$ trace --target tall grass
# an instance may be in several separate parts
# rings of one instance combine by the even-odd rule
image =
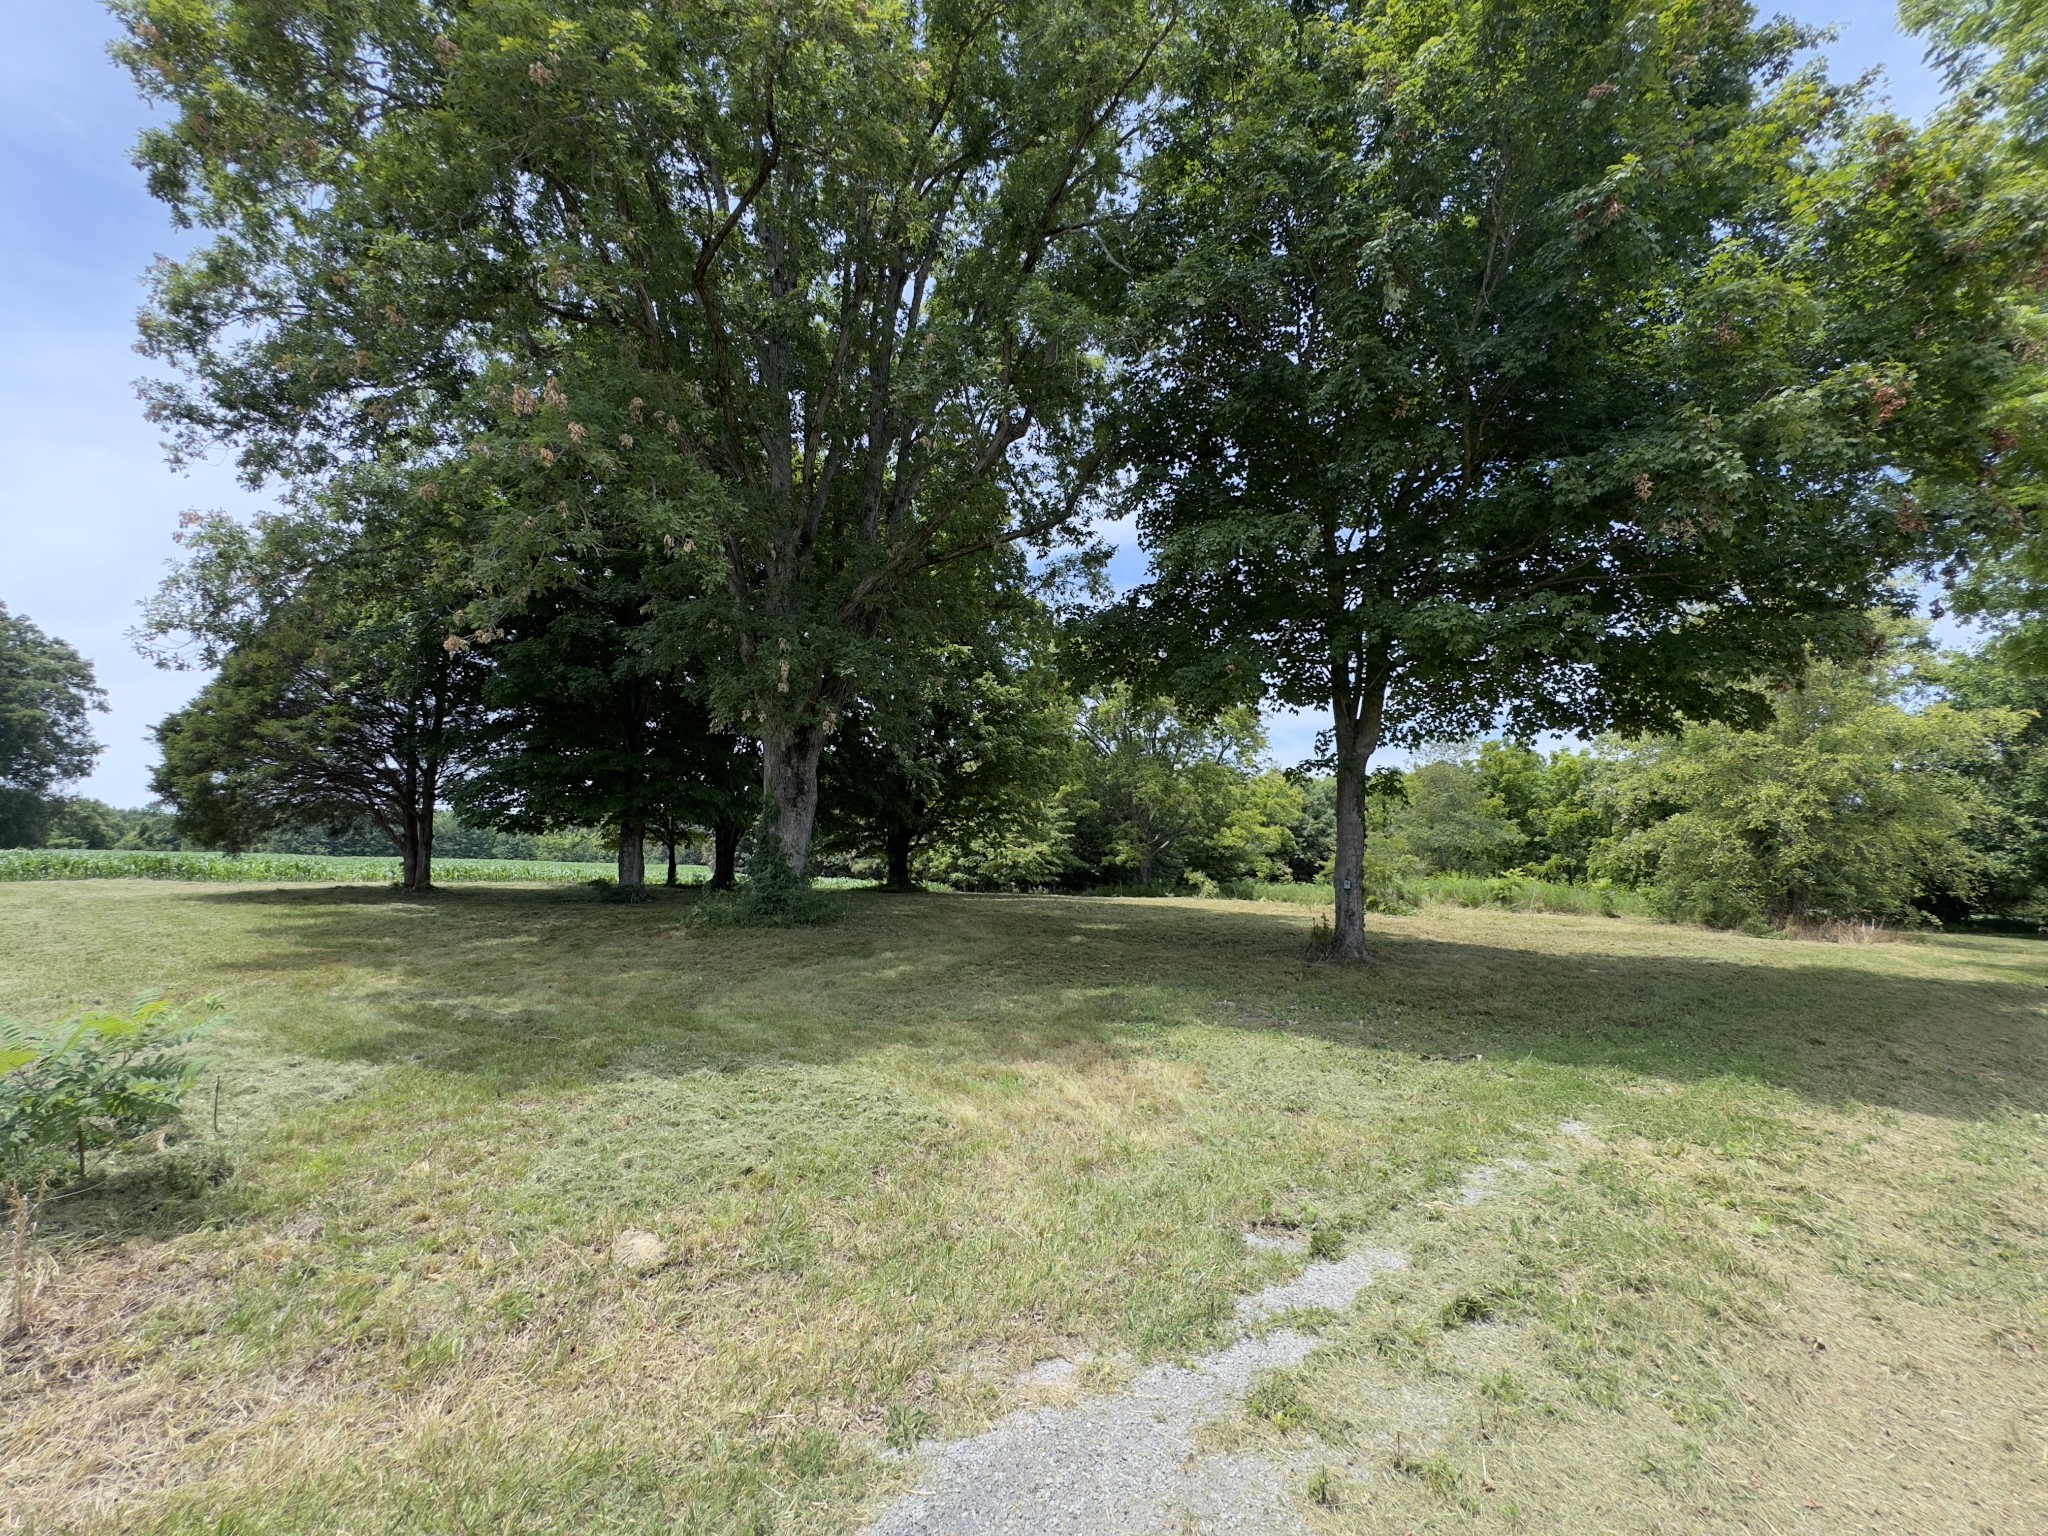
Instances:
[[[0,851],[0,882],[51,880],[110,879],[241,882],[393,883],[401,878],[400,861],[394,857],[276,854],[227,855],[218,853],[119,850],[37,849]],[[539,860],[449,859],[435,860],[433,878],[444,883],[580,882],[612,875],[610,863],[573,863]],[[684,865],[678,875],[686,884],[708,880],[708,868]]]

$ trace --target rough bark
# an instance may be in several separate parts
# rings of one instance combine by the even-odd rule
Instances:
[[[902,827],[890,827],[884,837],[887,872],[886,883],[890,889],[906,890],[911,888],[911,857],[914,845],[914,835],[910,829]]]
[[[623,889],[643,888],[645,877],[645,826],[632,820],[621,823],[617,870],[618,886]]]
[[[712,890],[729,891],[737,887],[737,851],[743,829],[737,821],[718,823],[713,830],[713,870],[710,885]]]
[[[1332,698],[1336,767],[1335,850],[1333,876],[1335,914],[1331,959],[1360,962],[1366,958],[1364,857],[1366,848],[1365,789],[1367,768],[1379,744],[1386,688],[1383,667],[1361,668],[1357,674],[1342,666]]]
[[[1333,876],[1335,912],[1332,958],[1363,959],[1366,954],[1364,928],[1365,897],[1363,872],[1366,835],[1364,812],[1365,763],[1361,758],[1340,754],[1336,768],[1335,851]]]
[[[763,785],[766,808],[786,862],[793,873],[802,876],[807,869],[818,804],[819,767],[824,733],[816,724],[774,729],[763,737]]]
[[[403,815],[400,844],[403,889],[410,892],[424,892],[432,889],[433,820],[431,807],[423,813],[416,807],[407,807]]]

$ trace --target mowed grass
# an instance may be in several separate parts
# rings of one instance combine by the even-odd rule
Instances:
[[[1299,1225],[1409,1252],[1412,1265],[1319,1326],[1325,1346],[1210,1437],[1268,1449],[1300,1471],[1302,1516],[1326,1531],[2027,1532],[2048,1529],[2048,946],[2021,939],[1943,937],[1849,946],[1720,935],[1622,920],[1444,908],[1374,921],[1376,960],[1364,970],[1306,964],[1310,910],[1265,903],[849,894],[843,923],[777,932],[686,926],[690,891],[623,907],[581,890],[469,887],[433,895],[106,881],[0,887],[0,1013],[41,1020],[153,987],[224,998],[219,1137],[208,1083],[165,1152],[133,1155],[45,1215],[34,1326],[0,1357],[0,1524],[46,1531],[852,1532],[916,1476],[890,1443],[974,1433],[1030,1397],[1014,1378],[1042,1358],[1091,1356],[1090,1391],[1229,1339],[1233,1299],[1305,1262],[1245,1248],[1249,1225]],[[1501,1158],[1528,1162],[1481,1205],[1458,1203],[1459,1181]],[[668,1262],[648,1271],[613,1256],[624,1231],[658,1237]]]

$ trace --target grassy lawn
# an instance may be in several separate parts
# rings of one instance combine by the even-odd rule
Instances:
[[[624,907],[579,890],[465,886],[421,901],[376,888],[282,889],[101,881],[0,885],[0,1013],[40,1020],[154,987],[223,997],[233,1017],[210,1043],[222,1089],[217,1137],[209,1082],[179,1138],[47,1208],[34,1328],[0,1357],[0,1528],[215,1532],[853,1532],[917,1475],[891,1447],[976,1433],[1029,1398],[1017,1375],[1055,1355],[1086,1361],[1077,1390],[1108,1392],[1151,1361],[1198,1356],[1231,1338],[1233,1301],[1305,1262],[1244,1244],[1250,1226],[1319,1228],[1411,1256],[1345,1313],[1301,1318],[1325,1343],[1209,1437],[1321,1469],[1301,1517],[1327,1532],[2030,1532],[2048,1530],[2048,944],[1977,937],[1847,946],[1718,935],[1614,919],[1442,908],[1376,921],[1378,960],[1361,972],[1304,963],[1312,910],[1271,903],[850,894],[841,924],[777,933],[682,925],[690,891]],[[1480,1205],[1455,1198],[1471,1170],[1507,1158],[1530,1164]]]

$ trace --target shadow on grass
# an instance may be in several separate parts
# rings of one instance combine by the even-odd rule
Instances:
[[[49,1187],[36,1211],[39,1235],[59,1242],[114,1239],[162,1240],[234,1217],[235,1201],[224,1187],[233,1169],[226,1150],[205,1142],[192,1142],[160,1155],[127,1160],[114,1167],[92,1166],[83,1182],[70,1182],[66,1171]]]
[[[300,970],[337,972],[382,1022],[315,1048],[340,1058],[399,1061],[558,1088],[633,1072],[740,1070],[760,1061],[823,1062],[904,1046],[964,1061],[1028,1060],[1085,1045],[1116,1050],[1152,1030],[1202,1025],[1310,1036],[1344,1047],[1493,1066],[1523,1060],[1684,1083],[1729,1076],[1830,1103],[1869,1102],[1958,1117],[2047,1108],[2041,976],[2031,958],[1955,950],[1953,974],[1911,974],[1912,946],[1837,948],[1562,919],[1464,917],[1488,932],[1479,939],[1421,931],[1427,921],[1380,927],[1366,967],[1311,966],[1304,961],[1305,915],[1292,911],[1049,896],[968,896],[862,900],[833,928],[693,930],[679,920],[700,893],[684,888],[629,907],[603,903],[583,889],[458,887],[421,896],[361,887],[196,892],[185,899],[265,911],[263,957],[226,965],[249,981]]]

